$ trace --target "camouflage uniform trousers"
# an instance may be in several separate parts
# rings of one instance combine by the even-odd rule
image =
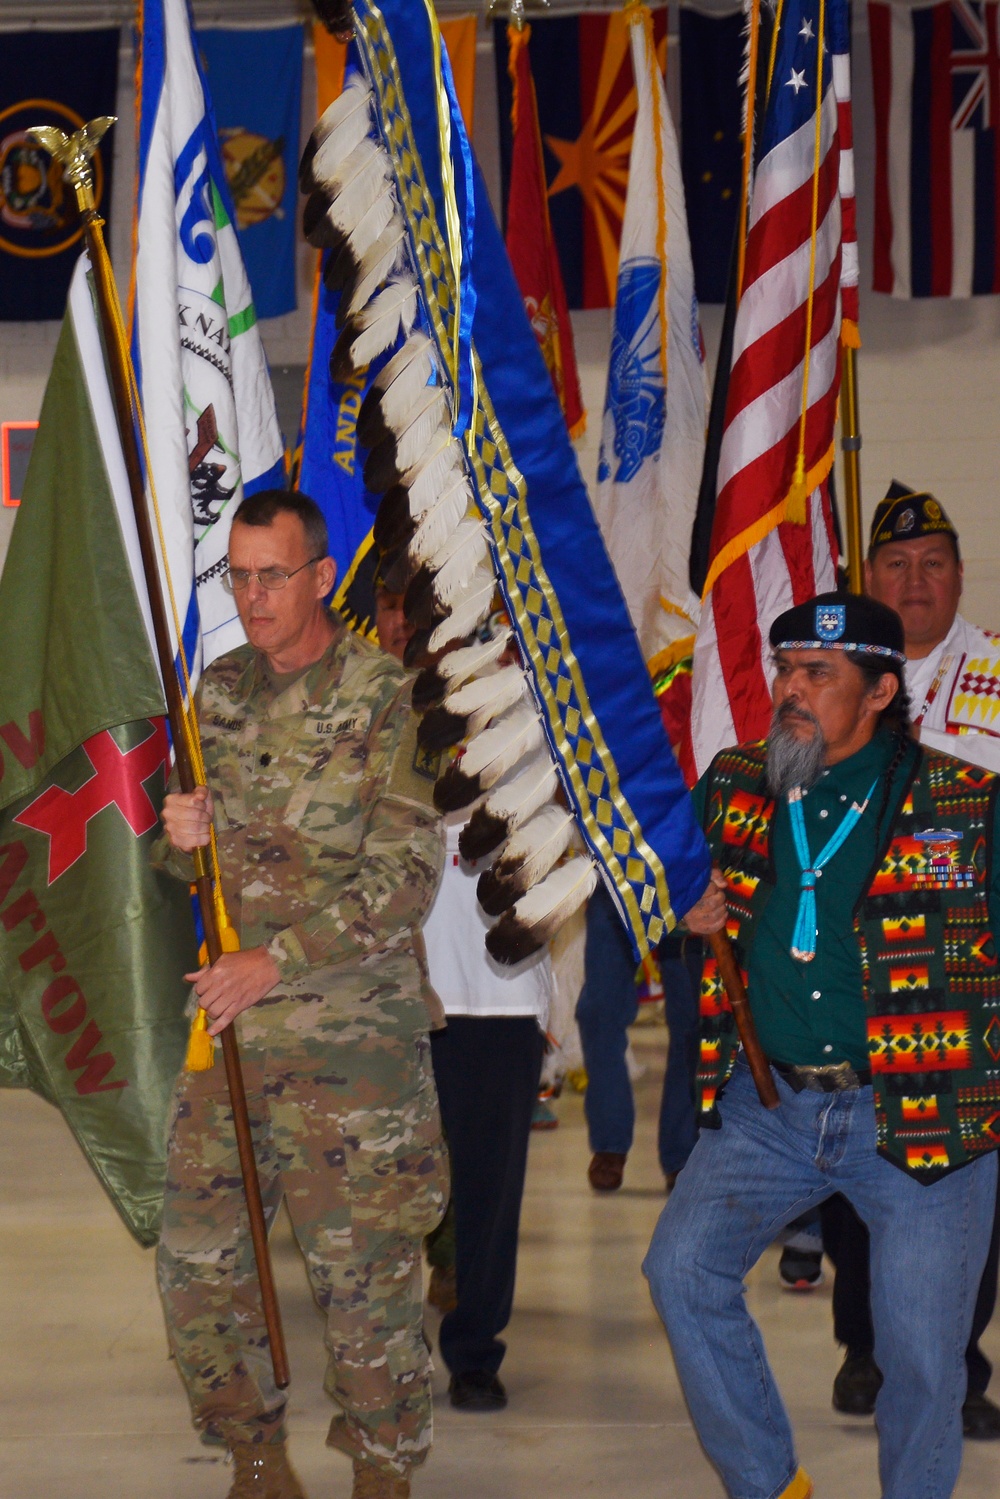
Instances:
[[[430,1359],[422,1328],[421,1238],[440,1222],[448,1197],[448,1175],[426,1036],[369,1034],[357,1023],[302,1037],[265,1049],[244,1048],[243,1063],[253,1137],[268,1225],[285,1197],[317,1305],[326,1317],[327,1392],[340,1408],[331,1423],[327,1445],[399,1474],[425,1458],[431,1442]],[[285,1398],[274,1386],[224,1071],[219,1058],[211,1071],[181,1074],[175,1094],[158,1273],[169,1337],[199,1431],[231,1445],[282,1440]]]

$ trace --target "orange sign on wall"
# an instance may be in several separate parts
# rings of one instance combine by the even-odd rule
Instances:
[[[21,422],[9,421],[0,423],[0,490],[3,506],[14,507],[19,506],[38,421]]]

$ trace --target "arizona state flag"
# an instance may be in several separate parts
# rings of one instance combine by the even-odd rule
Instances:
[[[0,659],[0,1087],[28,1087],[57,1105],[130,1230],[143,1244],[155,1243],[162,1205],[168,1109],[172,1086],[183,1061],[187,1034],[185,973],[197,964],[190,903],[182,885],[149,867],[168,759],[162,689],[148,636],[148,605],[138,561],[138,544],[84,256],[78,261],[0,589],[0,638],[18,643]]]
[[[536,84],[551,222],[570,308],[592,308],[613,306],[637,98],[630,54],[629,27],[623,11],[533,20],[531,69]],[[508,201],[512,173],[513,141],[511,126],[512,83],[508,72],[508,45],[505,22],[494,22],[504,203]],[[665,60],[667,8],[660,5],[653,10],[654,35],[661,69]]]
[[[571,436],[583,435],[586,419],[582,403],[570,317],[548,211],[544,168],[536,99],[528,52],[531,27],[518,31],[512,27],[508,29],[510,77],[513,89],[512,121],[513,141],[507,217],[506,245],[525,308],[562,407]]]
[[[82,230],[72,190],[65,184],[61,167],[41,148],[29,141],[25,132],[33,126],[55,126],[68,136],[93,118],[115,114],[119,29],[91,31],[5,33],[0,40],[0,321],[60,319],[63,315],[73,268],[81,248]],[[94,187],[97,206],[107,221],[111,197],[112,134],[107,135],[94,158]]]

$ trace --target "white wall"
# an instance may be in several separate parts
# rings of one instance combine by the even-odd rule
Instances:
[[[1000,299],[993,297],[954,302],[939,300],[900,302],[862,290],[860,388],[863,437],[862,466],[865,523],[893,476],[936,493],[961,531],[966,564],[966,612],[978,622],[1000,628],[1000,500],[996,478],[1000,447]],[[0,324],[0,419],[30,419],[37,416],[58,327],[54,324]],[[855,122],[863,289],[870,282],[873,156],[872,104],[865,8],[855,6]],[[589,484],[595,472],[610,327],[608,312],[576,313],[573,319],[590,430],[580,444],[581,468]],[[133,166],[130,52],[122,56],[116,167],[114,257],[120,274],[127,265]],[[299,255],[299,311],[261,324],[268,353],[273,365],[302,365],[307,358],[313,253],[304,245]],[[499,191],[495,90],[490,32],[481,33],[477,90],[476,145],[492,195]],[[722,309],[704,308],[703,321],[710,360],[714,360]],[[307,56],[304,95],[305,129],[312,125],[315,84],[312,58]],[[3,550],[3,515],[0,511],[0,554]]]

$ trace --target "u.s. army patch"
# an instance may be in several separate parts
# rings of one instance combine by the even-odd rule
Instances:
[[[434,784],[439,773],[440,753],[426,750],[419,745],[417,738],[417,716],[409,709],[403,709],[408,715],[394,756],[387,789],[389,793],[431,807]]]

